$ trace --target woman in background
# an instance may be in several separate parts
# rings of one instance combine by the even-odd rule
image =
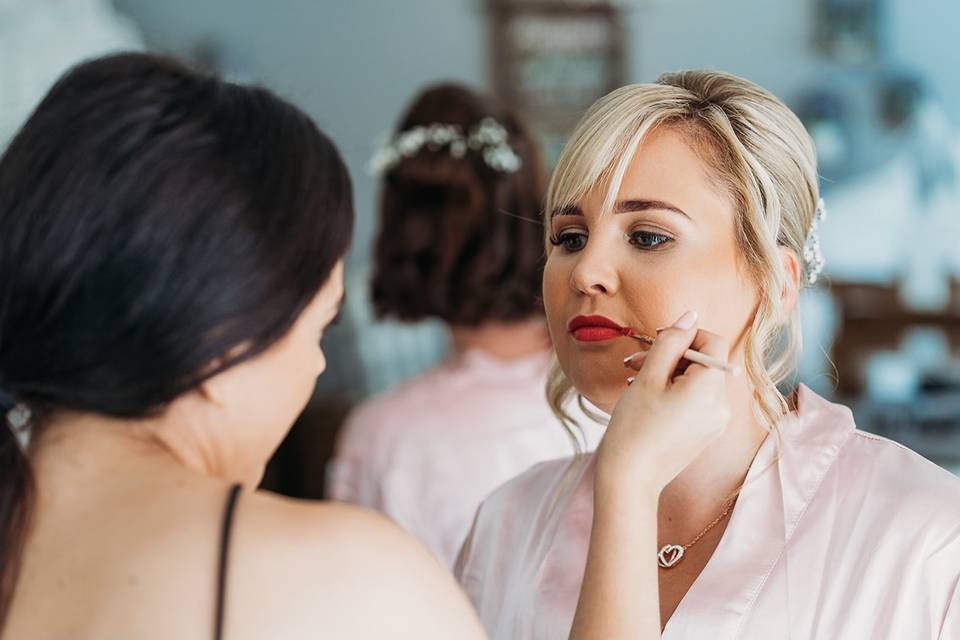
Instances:
[[[355,409],[343,429],[333,467],[331,497],[378,509],[412,532],[451,568],[480,502],[492,489],[535,463],[573,453],[571,442],[552,414],[543,394],[552,352],[540,299],[543,257],[541,213],[545,179],[541,156],[533,137],[516,115],[464,87],[440,84],[423,91],[404,114],[391,141],[373,159],[383,176],[380,227],[374,254],[373,302],[378,315],[413,322],[434,317],[449,325],[453,351],[449,360]],[[588,423],[581,448],[591,449],[599,438],[598,425]]]
[[[325,362],[319,341],[341,305],[343,258],[350,241],[353,218],[350,180],[335,148],[303,113],[263,89],[240,86],[189,71],[175,62],[135,53],[86,62],[71,71],[54,86],[0,159],[0,512],[0,621],[4,638],[252,639],[257,638],[481,638],[469,606],[443,569],[422,548],[380,517],[344,505],[310,504],[255,492],[266,462],[309,398]]]

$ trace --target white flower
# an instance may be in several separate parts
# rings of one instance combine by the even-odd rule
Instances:
[[[425,127],[421,126],[413,127],[396,135],[392,139],[388,138],[374,151],[368,165],[371,172],[378,175],[396,166],[403,158],[415,156],[425,146],[434,151],[438,151],[446,147],[449,154],[455,158],[463,158],[469,149],[478,152],[488,166],[497,171],[508,173],[516,172],[522,165],[519,155],[509,146],[507,130],[493,118],[488,117],[483,119],[471,129],[468,135],[464,136],[459,125],[433,123]]]
[[[812,285],[816,283],[825,265],[825,260],[822,254],[819,238],[819,224],[827,218],[825,202],[821,197],[818,202],[814,218],[805,241],[803,252],[804,268],[807,284]]]
[[[462,139],[458,139],[451,142],[450,149],[450,153],[453,157],[458,158],[463,158],[467,151],[467,145]]]

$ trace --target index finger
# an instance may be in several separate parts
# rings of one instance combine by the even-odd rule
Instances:
[[[706,330],[700,329],[695,336],[691,344],[692,349],[712,358],[726,363],[730,361],[731,351],[731,342],[721,335]]]
[[[689,390],[696,389],[703,393],[710,386],[719,385],[718,389],[727,385],[727,373],[721,369],[710,366],[705,366],[695,362],[691,362],[682,375],[672,380],[675,387]],[[693,349],[720,362],[730,363],[730,343],[727,339],[717,334],[703,330],[699,330],[692,343]],[[738,366],[733,369],[732,375],[737,376],[742,375],[742,369]]]
[[[696,324],[696,314],[687,314],[672,326],[659,332],[655,341],[647,353],[644,363],[635,380],[645,386],[666,387],[683,357],[684,352],[691,346],[697,333]]]

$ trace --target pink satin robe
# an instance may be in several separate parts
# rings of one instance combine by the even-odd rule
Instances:
[[[746,483],[717,549],[665,626],[664,640],[801,639],[881,640],[960,640],[960,479],[895,442],[856,430],[848,408],[827,402],[803,386],[798,392],[798,409],[782,420],[783,452],[777,464],[775,438],[767,437],[749,469]],[[569,634],[584,570],[592,517],[592,454],[543,463],[503,486],[482,504],[458,563],[457,574],[493,640],[565,639]]]
[[[544,392],[551,356],[548,352],[509,362],[496,359],[478,350],[469,350],[361,405],[349,418],[342,431],[330,476],[329,497],[380,510],[422,541],[451,571],[480,502],[502,483],[542,461],[573,454],[573,444],[548,406]],[[603,432],[600,425],[580,416],[586,438],[581,444],[587,451],[595,447]]]

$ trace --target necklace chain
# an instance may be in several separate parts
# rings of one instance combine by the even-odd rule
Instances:
[[[690,542],[683,546],[678,545],[668,544],[661,548],[658,554],[658,563],[660,567],[666,569],[671,568],[680,562],[687,550],[699,542],[707,532],[708,532],[725,517],[729,514],[735,503],[738,496],[736,495],[728,500],[722,513],[709,524]]]
[[[696,544],[703,536],[717,524],[727,515],[728,515],[737,499],[736,495],[726,503],[725,508],[722,513],[696,536],[691,542],[684,546],[685,550],[690,548]]]

